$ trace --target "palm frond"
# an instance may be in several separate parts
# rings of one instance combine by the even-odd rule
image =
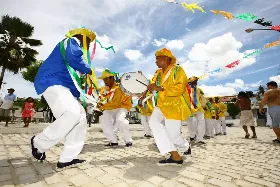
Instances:
[[[13,35],[20,37],[31,37],[33,33],[34,29],[34,27],[28,23],[21,20],[20,18],[16,17],[12,17],[8,15],[4,15],[6,16],[2,16],[2,29],[9,31],[10,34]]]
[[[42,41],[40,40],[33,39],[29,38],[26,38],[22,37],[21,39],[26,43],[30,45],[31,46],[38,46],[42,45]]]

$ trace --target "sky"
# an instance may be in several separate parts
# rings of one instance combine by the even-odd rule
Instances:
[[[177,58],[179,63],[184,69],[188,77],[193,76],[199,76],[218,68],[223,68],[221,71],[199,81],[199,85],[207,96],[217,96],[233,95],[241,91],[256,90],[259,85],[265,85],[268,81],[273,80],[280,83],[280,68],[279,64],[280,54],[280,47],[275,47],[263,50],[259,56],[241,60],[240,64],[234,68],[224,68],[229,63],[242,59],[243,56],[280,38],[280,32],[272,31],[255,31],[247,34],[244,30],[248,28],[264,28],[254,23],[238,19],[228,20],[222,16],[214,14],[208,10],[222,10],[233,13],[233,15],[249,12],[259,17],[272,21],[273,25],[280,25],[280,1],[270,0],[188,0],[187,3],[197,3],[205,9],[206,14],[196,10],[194,14],[184,9],[178,4],[170,3],[160,0],[56,0],[23,0],[0,0],[0,16],[7,14],[18,17],[34,26],[33,38],[42,40],[43,45],[37,48],[39,53],[37,60],[45,60],[52,51],[56,44],[61,41],[69,30],[83,26],[94,31],[97,35],[97,39],[106,47],[113,45],[116,50],[115,54],[110,50],[106,51],[98,46],[92,65],[99,76],[105,67],[121,74],[141,70],[146,77],[151,78],[156,70],[155,55],[156,50],[166,47],[171,50]],[[4,78],[5,86],[2,94],[6,92],[5,88],[12,87],[16,90],[15,94],[19,97],[37,97],[33,84],[24,80],[20,74],[13,74],[7,71]]]

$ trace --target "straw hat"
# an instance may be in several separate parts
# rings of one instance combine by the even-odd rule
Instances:
[[[90,42],[94,41],[96,37],[95,33],[92,31],[88,29],[84,28],[77,28],[79,29],[74,29],[69,31],[66,35],[67,38],[77,35],[82,35],[87,37],[90,38],[91,41]]]

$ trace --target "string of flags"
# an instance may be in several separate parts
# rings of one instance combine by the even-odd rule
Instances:
[[[272,21],[265,20],[265,18],[259,18],[256,16],[250,13],[247,13],[239,14],[235,16],[230,12],[228,12],[220,10],[209,10],[216,15],[221,15],[230,20],[234,18],[235,18],[251,22],[254,21],[254,23],[267,27],[271,28],[272,30],[279,31],[280,33],[280,25],[274,25],[273,26]],[[186,2],[183,2],[179,4],[187,11],[190,11],[194,13],[195,13],[195,10],[198,10],[202,12],[202,13],[206,13],[202,6],[201,6],[196,3],[187,4]],[[163,0],[163,1],[171,3],[178,4],[175,0]]]
[[[259,49],[256,50],[251,53],[248,54],[243,57],[242,60],[243,58],[247,59],[257,55],[260,55],[261,51],[265,49],[272,48],[270,47],[275,47],[280,45],[280,38],[275,41],[265,45],[263,48]],[[200,80],[206,78],[204,77],[208,77],[210,73],[211,74],[216,73],[222,71],[222,68],[217,68],[219,69],[213,70],[198,77]],[[231,63],[226,65],[225,68],[234,68],[239,65],[241,60],[237,60]]]
[[[235,16],[230,12],[228,12],[220,10],[209,10],[216,15],[221,15],[229,20],[236,18],[239,19],[250,22],[253,22],[259,25],[266,27],[268,27],[273,30],[278,31],[280,32],[280,25],[274,25],[273,26],[272,21],[269,21],[264,18],[259,18],[255,15],[251,13],[247,13],[239,14]],[[264,46],[263,48],[255,50],[255,51],[244,56],[243,58],[247,59],[253,57],[251,56],[259,55],[263,49],[267,49],[271,47],[279,46],[280,44],[280,37],[279,39]],[[186,2],[179,3],[186,11],[190,11],[194,13],[195,13],[195,10],[201,11],[202,13],[206,13],[202,6],[201,6],[196,3],[187,4]],[[202,79],[209,76],[209,74],[217,73],[218,72],[222,71],[222,67],[217,69],[213,70],[198,77],[200,79]],[[225,68],[233,68],[237,67],[240,63],[241,60],[237,60],[227,65],[226,64]],[[178,4],[175,0],[163,0],[163,1],[171,3]]]

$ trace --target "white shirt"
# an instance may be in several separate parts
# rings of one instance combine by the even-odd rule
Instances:
[[[7,94],[4,98],[4,100],[0,108],[5,109],[10,109],[13,105],[13,104],[16,100],[16,95],[12,94]]]

